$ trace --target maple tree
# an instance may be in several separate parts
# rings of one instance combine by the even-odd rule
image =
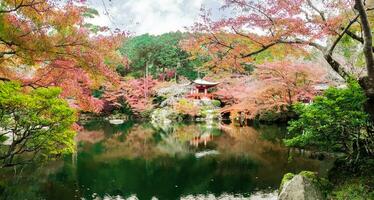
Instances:
[[[373,17],[367,13],[372,12],[373,2],[368,0],[365,6],[363,0],[331,0],[327,1],[303,0],[267,0],[263,1],[247,0],[225,0],[223,9],[234,10],[236,14],[232,17],[219,19],[215,21],[211,19],[209,12],[204,11],[200,22],[196,22],[192,30],[200,33],[186,43],[187,48],[192,50],[194,56],[194,51],[205,52],[210,56],[210,67],[216,66],[231,69],[241,69],[243,65],[249,62],[268,62],[267,54],[282,59],[285,54],[309,53],[311,48],[320,52],[325,60],[333,70],[346,80],[353,77],[334,55],[336,48],[345,36],[364,45],[363,51],[367,73],[360,77],[360,84],[364,89],[368,99],[368,105],[373,104],[374,94],[374,65],[371,30],[369,17]]]
[[[252,119],[268,111],[277,112],[282,112],[289,111],[292,105],[297,102],[309,101],[318,93],[314,88],[315,83],[324,82],[324,70],[320,67],[307,63],[300,63],[288,61],[276,61],[258,66],[251,77],[247,76],[243,76],[227,83],[221,86],[219,90],[215,93],[219,99],[223,99],[228,106],[222,109],[222,112],[231,112],[233,118],[242,113],[246,114],[246,118]]]
[[[108,86],[108,87],[103,95],[102,99],[110,105],[116,108],[120,108],[124,106],[129,105],[131,109],[135,115],[139,115],[144,112],[150,110],[152,107],[153,88],[156,84],[158,82],[150,77],[145,78],[135,79],[134,78],[127,80],[121,81],[118,86]]]
[[[108,28],[100,27],[95,29],[85,23],[84,17],[93,17],[98,13],[86,7],[83,0],[61,2],[45,0],[6,0],[1,2],[0,11],[0,76],[2,80],[20,80],[24,86],[30,86],[34,88],[53,86],[63,87],[62,97],[74,99],[74,104],[82,110],[98,112],[103,104],[98,100],[93,98],[90,90],[99,86],[102,81],[118,82],[117,74],[113,72],[117,64],[126,62],[116,51],[122,42],[124,35],[121,31],[105,36],[99,32],[108,32]]]

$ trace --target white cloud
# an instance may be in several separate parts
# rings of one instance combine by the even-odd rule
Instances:
[[[136,34],[150,33],[151,34],[161,34],[167,32],[181,30],[179,31],[184,31],[184,27],[192,25],[198,18],[201,6],[204,5],[208,7],[216,8],[221,5],[221,0],[145,0],[88,0],[89,4],[100,12],[101,16],[90,20],[90,22],[99,25],[104,25],[112,27],[116,27],[134,32]],[[106,9],[109,13],[109,16],[105,14],[105,9],[103,3],[104,1]]]

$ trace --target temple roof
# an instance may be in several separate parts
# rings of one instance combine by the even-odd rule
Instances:
[[[192,82],[199,85],[201,85],[214,86],[220,83],[218,82],[211,82],[201,79],[197,79]]]

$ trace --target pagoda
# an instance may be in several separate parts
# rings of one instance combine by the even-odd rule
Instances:
[[[192,82],[193,86],[194,86],[191,90],[189,97],[191,97],[195,99],[202,99],[206,98],[211,99],[212,97],[212,95],[208,93],[208,89],[214,87],[220,83],[218,82],[211,82],[201,79],[197,79],[193,81]]]

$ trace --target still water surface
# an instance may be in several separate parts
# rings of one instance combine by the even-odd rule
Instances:
[[[276,199],[277,189],[284,174],[288,172],[298,172],[304,170],[317,171],[324,176],[333,162],[328,159],[321,160],[308,158],[308,156],[292,152],[280,143],[285,134],[285,127],[278,126],[236,127],[232,125],[195,123],[181,123],[161,128],[155,128],[149,123],[140,123],[127,122],[121,125],[112,125],[105,121],[98,120],[86,124],[84,129],[77,136],[77,153],[60,160],[51,162],[44,167],[34,171],[25,170],[20,180],[6,183],[2,182],[2,198],[7,199],[40,199],[55,200],[86,199],[136,199],[145,200],[158,199],[162,200],[191,199]]]

